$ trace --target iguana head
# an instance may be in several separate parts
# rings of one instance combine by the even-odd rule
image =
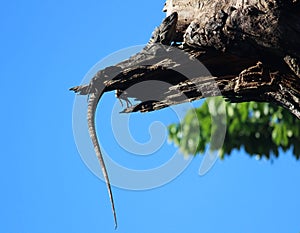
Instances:
[[[178,16],[177,12],[173,12],[172,14],[165,18],[160,27],[160,41],[162,44],[169,45],[175,37],[176,33],[176,26],[178,18]]]

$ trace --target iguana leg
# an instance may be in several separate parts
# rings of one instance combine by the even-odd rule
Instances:
[[[120,102],[122,107],[123,107],[123,103],[122,101],[123,99],[126,103],[127,108],[130,108],[128,107],[132,106],[132,104],[129,99],[127,95],[127,92],[125,91],[119,90],[119,89],[115,91],[115,95],[117,99],[118,98]]]

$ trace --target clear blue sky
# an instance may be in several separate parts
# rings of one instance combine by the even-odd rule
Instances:
[[[37,1],[7,1],[2,3],[0,18],[1,41],[1,117],[0,210],[0,233],[80,233],[115,232],[110,206],[105,184],[89,171],[83,162],[78,152],[74,141],[72,127],[72,113],[74,94],[68,91],[69,87],[79,84],[88,70],[102,58],[122,48],[146,43],[154,27],[160,23],[165,15],[161,12],[164,0],[148,1]],[[292,232],[300,232],[299,209],[300,211],[299,186],[300,175],[299,164],[289,153],[281,153],[280,159],[275,160],[273,164],[267,161],[258,161],[249,157],[242,152],[236,152],[223,161],[218,161],[209,173],[201,177],[198,172],[202,157],[198,155],[183,173],[171,182],[159,188],[146,191],[131,191],[113,187],[119,223],[118,232],[175,232],[201,232],[208,233],[227,232],[234,233],[271,232],[275,233]],[[149,163],[143,163],[138,156],[131,156],[118,150],[119,162],[125,166],[144,169],[148,165],[156,165],[176,149],[171,144],[148,158]],[[171,121],[168,110],[146,115],[136,115],[132,118],[150,122],[154,120]],[[148,140],[148,125],[142,123],[137,131],[131,130],[136,140]],[[107,152],[113,154],[117,146],[114,140],[102,136],[101,141]],[[107,95],[100,107],[104,109],[114,104],[113,95]]]

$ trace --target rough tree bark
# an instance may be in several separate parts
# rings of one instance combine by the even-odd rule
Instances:
[[[287,109],[300,119],[300,73],[299,69],[300,53],[300,5],[298,0],[226,0],[222,1],[208,0],[167,0],[164,9],[169,16],[172,12],[177,12],[179,16],[176,29],[177,33],[176,41],[181,41],[182,45],[177,47],[187,53],[193,59],[197,59],[203,63],[211,73],[213,77],[193,77],[193,79],[185,79],[180,73],[172,71],[172,67],[185,66],[171,58],[167,59],[156,57],[155,64],[147,67],[142,64],[123,66],[119,74],[112,80],[103,80],[105,91],[119,90],[123,91],[136,84],[148,80],[155,80],[168,81],[172,86],[165,89],[161,88],[153,93],[153,101],[144,101],[145,99],[140,91],[133,91],[126,94],[126,98],[130,97],[142,100],[140,104],[126,108],[124,112],[131,112],[140,111],[144,112],[156,110],[175,104],[198,99],[209,96],[221,95],[230,102],[240,102],[253,101],[274,103]],[[206,91],[205,96],[200,90],[209,90],[211,85],[217,84],[220,93]],[[147,98],[151,99],[151,93],[147,93]]]

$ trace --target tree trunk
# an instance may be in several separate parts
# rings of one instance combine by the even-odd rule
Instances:
[[[205,97],[221,95],[227,100],[233,102],[243,102],[247,101],[270,102],[275,103],[287,109],[293,114],[300,119],[300,71],[299,67],[300,55],[300,5],[298,0],[226,0],[222,1],[206,0],[167,0],[164,10],[169,15],[173,12],[177,12],[179,16],[176,28],[177,32],[176,41],[183,43],[179,46],[173,46],[186,53],[192,64],[200,61],[208,70],[212,76],[192,74],[188,78],[177,70],[193,70],[193,65],[183,62],[176,56],[160,56],[156,54],[155,60],[149,66],[142,63],[122,68],[122,72],[112,80],[105,81],[105,91],[118,90],[126,91],[126,96],[141,100],[140,104],[126,108],[124,112],[144,111],[142,112],[157,110],[172,105]],[[136,88],[130,91],[130,86],[150,80],[168,82],[170,85],[160,86],[148,86],[143,90]],[[165,53],[169,55],[173,53],[172,48],[165,48]]]

